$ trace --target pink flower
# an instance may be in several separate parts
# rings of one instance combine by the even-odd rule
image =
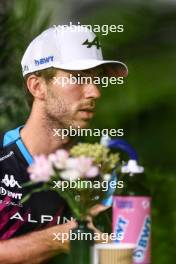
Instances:
[[[66,168],[69,169],[73,169],[78,170],[79,162],[79,158],[69,158],[66,163]]]
[[[93,163],[92,159],[87,157],[82,156],[78,158],[78,164],[77,168],[80,172],[83,177],[89,177],[87,178],[91,177],[89,178],[95,177],[99,174],[99,170],[98,167],[94,166]]]
[[[62,150],[57,150],[54,154],[50,154],[49,156],[49,160],[53,163],[54,167],[58,169],[65,169],[67,160],[69,156],[69,154],[66,150],[60,149]]]
[[[89,170],[87,171],[86,176],[90,178],[92,178],[98,176],[99,172],[99,171],[98,167],[94,166],[91,166]]]
[[[30,179],[35,182],[46,182],[50,180],[50,178],[54,173],[52,166],[52,164],[47,158],[45,155],[34,156],[34,163],[30,166],[29,166],[27,170],[30,174]]]
[[[98,167],[92,165],[93,162],[92,159],[87,157],[82,156],[80,157],[72,158],[72,157],[67,159],[66,164],[65,170],[63,170],[60,174],[61,178],[63,179],[72,181],[73,180],[77,180],[78,178],[82,178],[86,177],[90,178],[95,177],[98,175],[99,171]]]

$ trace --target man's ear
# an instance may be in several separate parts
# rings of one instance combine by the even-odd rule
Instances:
[[[27,85],[28,89],[33,96],[34,98],[35,100],[35,98],[40,100],[44,100],[46,97],[46,86],[45,82],[42,78],[37,76],[33,74],[29,76],[27,80]]]

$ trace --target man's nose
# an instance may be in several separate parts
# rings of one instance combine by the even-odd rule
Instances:
[[[98,99],[101,95],[100,89],[97,85],[93,84],[86,84],[83,89],[84,89],[84,94],[86,98],[89,98]]]

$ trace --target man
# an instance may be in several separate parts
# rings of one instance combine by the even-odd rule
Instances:
[[[96,101],[100,96],[100,89],[93,83],[67,83],[63,85],[62,80],[71,80],[71,75],[91,76],[92,79],[99,74],[100,69],[104,69],[106,74],[112,74],[115,76],[127,76],[127,69],[126,65],[118,61],[104,61],[101,52],[100,44],[96,36],[91,32],[82,27],[77,31],[72,28],[60,28],[54,27],[45,31],[33,40],[28,47],[23,57],[22,61],[23,75],[25,79],[28,96],[32,107],[30,115],[25,125],[4,133],[1,138],[0,159],[0,239],[0,264],[21,263],[25,264],[42,263],[49,259],[60,251],[63,252],[68,249],[68,243],[63,244],[57,240],[53,240],[53,233],[66,232],[75,227],[75,221],[70,221],[64,224],[61,220],[64,216],[68,217],[68,210],[65,201],[54,192],[43,192],[35,194],[27,202],[21,205],[20,201],[25,195],[31,191],[31,187],[25,188],[21,187],[25,182],[29,181],[29,176],[27,172],[27,168],[33,161],[33,156],[41,154],[47,155],[61,148],[69,149],[74,143],[73,139],[68,136],[64,138],[53,136],[53,129],[68,128],[71,126],[85,128],[88,124],[94,114]],[[59,221],[60,225],[56,225]]]

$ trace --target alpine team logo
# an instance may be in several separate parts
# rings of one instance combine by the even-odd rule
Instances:
[[[89,41],[87,38],[82,44],[82,45],[86,45],[88,47],[86,48],[91,48],[92,46],[96,46],[96,47],[98,50],[101,46],[100,42],[98,38],[99,37],[95,37],[93,41]]]
[[[16,181],[13,175],[8,176],[10,175],[6,174],[5,175],[1,182],[5,184],[6,187],[10,187],[13,188],[17,186],[18,188],[22,188],[18,182],[17,179]]]

